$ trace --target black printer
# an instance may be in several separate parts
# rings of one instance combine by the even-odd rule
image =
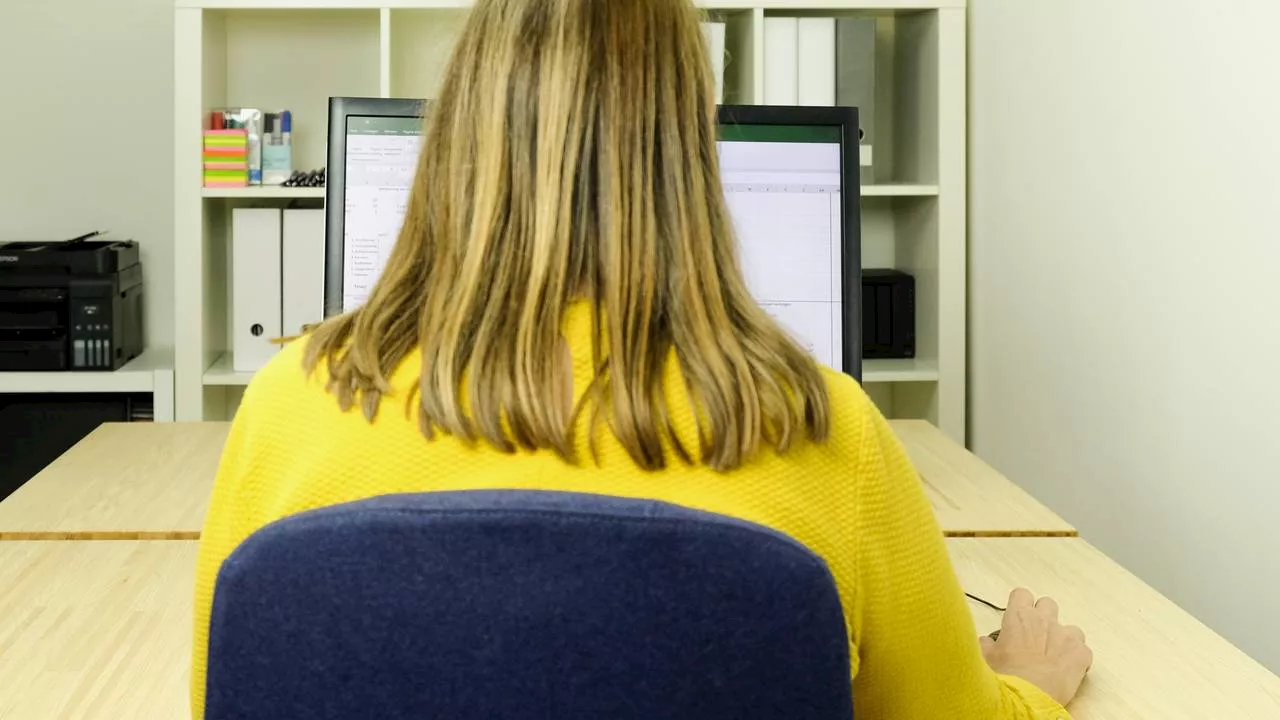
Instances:
[[[0,243],[0,371],[116,370],[143,351],[142,274],[138,245],[132,241],[88,240],[98,233],[67,241]]]

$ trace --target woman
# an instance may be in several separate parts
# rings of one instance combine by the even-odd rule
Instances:
[[[248,388],[225,450],[200,547],[193,682],[195,716],[202,714],[209,613],[217,569],[237,544],[266,523],[303,510],[389,493],[488,488],[563,490],[650,498],[751,520],[789,534],[825,558],[839,586],[850,632],[856,717],[907,719],[1061,718],[1091,659],[1079,631],[1058,626],[1054,604],[1015,592],[1002,636],[981,650],[937,527],[916,476],[883,419],[852,380],[818,365],[753,302],[742,278],[718,173],[712,80],[696,12],[687,0],[479,0],[455,50],[431,117],[403,228],[384,274],[364,307],[326,323],[279,354]]]

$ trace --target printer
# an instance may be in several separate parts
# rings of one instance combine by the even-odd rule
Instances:
[[[0,371],[115,371],[143,351],[142,274],[138,245],[133,241],[91,240],[97,233],[72,240],[56,242],[0,242]]]

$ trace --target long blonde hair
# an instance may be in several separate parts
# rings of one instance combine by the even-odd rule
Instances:
[[[814,360],[756,305],[744,281],[719,176],[713,83],[697,11],[685,0],[478,0],[455,48],[438,97],[432,105],[404,224],[385,270],[364,307],[323,323],[308,340],[305,368],[327,362],[330,389],[344,410],[359,404],[371,422],[389,386],[388,377],[415,348],[421,348],[421,376],[416,399],[422,432],[430,439],[437,430],[471,441],[480,439],[504,451],[547,448],[575,463],[574,419],[586,409],[601,418],[640,468],[663,468],[665,446],[683,460],[726,470],[740,466],[765,444],[785,452],[799,437],[819,443],[827,437],[830,420],[826,387]],[[562,402],[561,319],[577,299],[595,305],[595,378],[576,408]],[[697,456],[681,445],[666,406],[662,375],[673,349],[699,424]]]

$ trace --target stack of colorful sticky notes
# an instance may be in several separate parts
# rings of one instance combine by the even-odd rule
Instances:
[[[248,146],[246,129],[217,129],[203,131],[203,182],[205,187],[244,187],[248,185]]]

